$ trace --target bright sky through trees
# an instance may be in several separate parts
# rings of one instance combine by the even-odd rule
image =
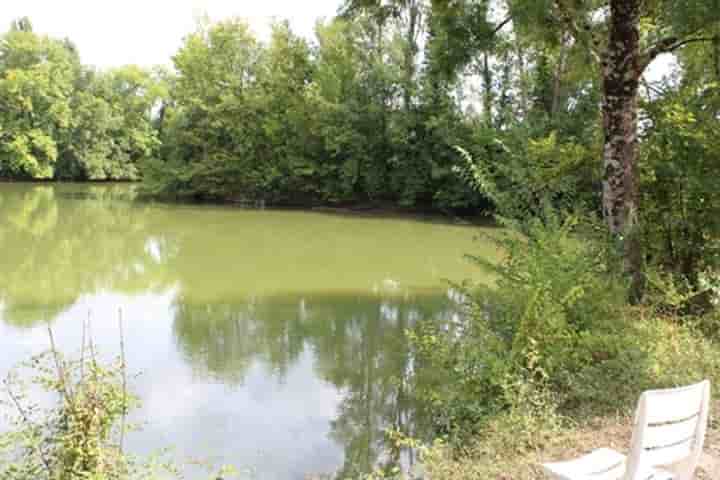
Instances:
[[[77,45],[84,63],[103,68],[132,64],[146,66],[171,64],[171,56],[175,54],[181,45],[182,38],[195,30],[197,18],[207,14],[213,21],[236,15],[247,19],[262,39],[269,34],[269,25],[273,18],[290,20],[293,31],[305,37],[312,36],[317,18],[330,18],[338,12],[339,0],[158,0],[126,0],[119,2],[88,0],[73,0],[62,2],[51,0],[5,0],[0,3],[0,28],[5,28],[14,19],[25,16],[30,17],[36,31],[58,38],[68,37]],[[670,69],[671,57],[667,56],[658,60],[647,73],[649,80],[658,80]]]
[[[316,20],[321,17],[330,18],[336,13],[339,5],[339,0],[315,0],[309,1],[287,0],[128,0],[118,1],[96,0],[2,0],[0,4],[0,25],[4,30],[14,19],[25,16],[30,18],[36,31],[58,38],[70,38],[77,46],[81,54],[83,63],[90,64],[103,68],[131,64],[150,66],[158,64],[170,64],[170,59],[179,49],[183,37],[194,31],[197,18],[206,14],[214,20],[235,16],[246,18],[261,38],[267,37],[269,30],[268,25],[273,17],[290,19],[293,31],[305,36],[312,35]]]

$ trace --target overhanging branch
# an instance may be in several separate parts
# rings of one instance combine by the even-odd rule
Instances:
[[[676,37],[666,37],[650,47],[642,54],[639,69],[641,74],[656,57],[664,53],[671,53],[691,43],[708,42],[716,41],[716,37],[697,37],[684,39],[680,39]]]
[[[492,30],[491,35],[492,36],[496,35],[499,31],[503,29],[506,25],[510,23],[512,19],[512,16],[508,16]]]

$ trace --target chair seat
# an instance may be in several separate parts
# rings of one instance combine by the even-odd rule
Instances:
[[[626,460],[625,456],[611,449],[604,448],[596,450],[591,453],[573,460],[563,462],[547,463],[542,465],[546,473],[557,480],[621,480],[625,472]],[[641,476],[642,480],[673,480],[673,475],[669,472],[659,469],[651,469]]]

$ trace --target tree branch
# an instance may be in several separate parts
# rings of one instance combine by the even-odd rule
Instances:
[[[121,421],[121,425],[119,447],[121,454],[124,450],[124,440],[126,428],[126,420],[128,408],[127,381],[127,368],[125,352],[124,335],[122,309],[119,309],[119,318],[120,348],[122,376],[123,407]]]
[[[9,376],[2,381],[6,388],[6,390],[16,409],[26,427],[31,428],[37,428],[37,426],[33,423],[31,418],[25,410],[17,396],[13,393]],[[30,449],[37,451],[44,466],[49,476],[52,476],[52,469],[50,464],[43,449],[42,443],[35,445],[30,445]]]
[[[663,53],[671,53],[680,48],[691,43],[706,42],[714,42],[716,37],[699,37],[689,38],[682,40],[676,37],[672,36],[671,37],[667,37],[659,41],[650,47],[642,54],[639,68],[641,73],[646,69],[653,60]]]
[[[648,101],[652,101],[652,95],[653,93],[659,97],[665,96],[666,92],[659,88],[653,85],[648,81],[646,77],[643,76],[639,79],[645,88],[648,96]]]
[[[508,24],[512,21],[512,16],[508,16],[500,23],[493,29],[490,35],[491,37],[494,36]]]

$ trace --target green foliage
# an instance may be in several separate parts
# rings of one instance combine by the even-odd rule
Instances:
[[[78,87],[72,99],[71,106],[73,117],[71,128],[66,134],[64,147],[59,159],[57,177],[62,178],[96,180],[139,180],[139,166],[153,156],[159,146],[158,135],[151,122],[152,110],[160,100],[162,93],[157,81],[150,73],[135,67],[123,67],[100,73],[86,70],[78,81]]]
[[[153,155],[158,145],[157,135],[151,124],[152,110],[161,95],[152,76],[136,67],[124,67],[105,73],[98,73],[81,67],[75,47],[67,41],[59,41],[33,33],[28,21],[22,20],[1,38],[0,46],[0,126],[0,177],[32,179],[48,179],[52,178],[97,180],[138,178],[138,163]]]
[[[429,1],[431,7],[428,14],[428,43],[426,51],[429,61],[430,76],[437,81],[452,81],[481,55],[492,55],[503,52],[506,46],[502,46],[505,37],[502,32],[509,22],[509,17],[498,18],[497,6],[490,1],[461,0],[450,2],[439,0]],[[517,18],[517,12],[513,12],[513,16]]]
[[[95,180],[144,179],[147,192],[228,200],[265,200],[276,203],[372,202],[468,211],[495,210],[512,217],[533,216],[542,208],[540,198],[555,206],[582,203],[592,210],[598,207],[601,174],[598,161],[601,141],[599,76],[588,47],[604,40],[605,17],[598,14],[607,3],[594,0],[561,3],[508,0],[499,10],[493,2],[409,0],[387,2],[345,1],[337,18],[318,24],[314,40],[299,38],[285,22],[275,24],[269,42],[257,41],[242,20],[230,19],[216,24],[201,22],[174,57],[175,71],[150,73],[131,66],[100,73],[80,65],[76,48],[68,41],[57,41],[34,33],[29,19],[18,19],[3,37],[0,58],[0,176],[15,178],[47,178]],[[715,0],[698,0],[678,6],[659,0],[645,3],[642,10],[642,44],[651,47],[667,35],[696,40],[680,51],[686,89],[706,85],[720,70]],[[476,159],[472,168],[452,151],[454,145],[462,146]],[[711,150],[712,137],[694,140]],[[644,142],[653,142],[653,129],[646,130]],[[706,112],[708,131],[715,120]],[[466,180],[483,185],[479,192]]]
[[[609,246],[601,227],[573,216],[562,219],[551,213],[519,224],[505,223],[510,228],[496,239],[506,258],[497,265],[479,257],[473,260],[496,275],[492,285],[460,285],[467,307],[467,317],[449,323],[427,322],[411,334],[418,378],[415,392],[426,407],[438,433],[447,435],[447,441],[420,448],[425,472],[433,478],[537,478],[532,465],[558,455],[542,451],[560,444],[578,444],[582,429],[596,416],[630,415],[639,394],[646,389],[684,385],[707,378],[720,379],[720,356],[717,349],[717,314],[687,317],[683,323],[667,312],[660,318],[654,308],[625,306],[626,286],[615,247]],[[612,438],[585,443],[583,449],[596,448],[610,440],[617,441],[617,431]]]
[[[476,189],[492,200],[498,213],[508,218],[525,219],[539,217],[548,206],[563,209],[575,207],[586,198],[578,187],[593,176],[588,149],[580,144],[570,141],[564,143],[559,140],[556,131],[543,138],[525,138],[523,142],[510,138],[505,141],[486,130],[483,134],[483,146],[475,156],[462,148],[456,148],[466,164],[456,167],[457,173]]]
[[[9,430],[0,434],[0,477],[9,480],[155,480],[171,478],[183,478],[178,467],[161,453],[142,460],[126,453],[123,445],[126,432],[135,428],[125,421],[129,411],[139,405],[139,399],[129,392],[124,353],[114,361],[107,363],[101,361],[91,339],[88,343],[84,343],[79,358],[67,359],[53,347],[49,352],[34,356],[3,379],[3,397],[0,401],[0,406],[10,421]],[[234,471],[226,466],[215,475],[231,475]]]
[[[91,351],[79,361],[67,361],[54,351],[33,358],[24,366],[32,372],[33,384],[57,397],[57,405],[47,411],[28,397],[29,391],[17,373],[4,381],[7,393],[6,406],[16,413],[13,421],[14,429],[1,437],[5,456],[2,468],[2,478],[20,480],[33,479],[66,480],[83,478],[94,479],[113,479],[126,478],[131,467],[122,452],[122,448],[115,436],[128,411],[137,401],[124,390],[124,366],[121,361],[108,366],[102,366]]]
[[[62,43],[18,28],[4,35],[0,44],[0,137],[0,176],[51,178],[54,173],[54,165],[57,160],[60,140],[59,130],[68,127],[71,117],[69,102],[74,78],[74,56]]]
[[[301,168],[286,155],[295,151],[280,145],[302,135],[294,132],[302,123],[302,116],[291,110],[284,111],[288,102],[297,102],[307,74],[307,48],[283,26],[276,26],[269,52],[261,47],[252,36],[247,25],[238,19],[211,25],[201,25],[197,32],[187,38],[183,47],[173,59],[179,75],[173,81],[171,92],[171,105],[166,112],[163,140],[164,159],[149,164],[146,172],[151,189],[169,193],[219,198],[256,198],[281,188],[275,183],[291,177],[292,170]],[[275,161],[275,156],[281,156],[285,164]]]
[[[713,172],[720,168],[720,137],[717,116],[720,109],[720,91],[716,85],[710,84],[702,88],[683,86],[646,105],[647,119],[651,126],[646,130],[642,162],[644,236],[652,263],[673,274],[693,287],[699,287],[699,276],[717,271],[720,259],[720,244],[717,239],[720,232],[720,197]]]
[[[359,14],[351,20],[338,19],[316,25],[317,44],[313,47],[291,32],[287,24],[276,24],[268,45],[256,41],[242,22],[235,20],[200,26],[174,58],[178,75],[170,83],[170,100],[165,111],[161,160],[147,161],[143,175],[149,192],[235,200],[265,200],[278,203],[389,201],[405,206],[424,205],[452,208],[479,205],[479,197],[450,171],[457,159],[449,145],[469,142],[471,130],[447,92],[433,95],[434,107],[400,108],[400,97],[408,98],[407,74],[402,67],[408,44],[395,29],[388,29],[372,14]],[[422,104],[431,99],[424,91],[417,94]]]
[[[462,434],[475,431],[490,419],[508,421],[518,436],[529,423],[557,418],[553,413],[558,407],[581,406],[588,402],[594,406],[613,404],[622,393],[618,391],[603,399],[597,392],[598,375],[623,377],[630,374],[626,365],[637,360],[642,352],[622,335],[624,286],[616,270],[617,260],[603,242],[588,237],[595,229],[581,224],[573,217],[563,220],[547,214],[544,220],[534,219],[499,236],[496,241],[507,257],[497,266],[481,258],[474,258],[475,262],[494,273],[496,280],[493,286],[466,288],[468,310],[467,320],[455,325],[429,325],[415,338],[420,360],[434,366],[428,372],[442,372],[442,378],[427,391],[426,397],[438,416],[436,423],[443,430]],[[530,427],[528,435],[538,430]]]

